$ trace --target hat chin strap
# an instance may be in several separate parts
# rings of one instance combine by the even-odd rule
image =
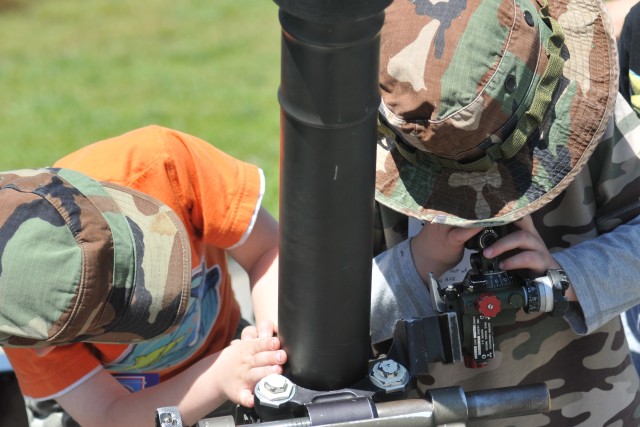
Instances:
[[[392,136],[387,131],[392,131],[398,152],[406,159],[414,165],[424,162],[428,159],[435,162],[445,168],[467,171],[488,171],[498,160],[511,158],[517,154],[525,144],[529,136],[539,127],[548,108],[563,73],[564,61],[561,56],[561,49],[564,43],[564,34],[558,22],[549,15],[549,6],[546,0],[540,12],[543,21],[548,25],[552,32],[547,42],[546,49],[548,60],[547,67],[536,88],[530,108],[519,120],[513,132],[505,141],[491,145],[485,152],[485,156],[473,161],[464,163],[425,152],[413,147],[409,148],[400,135],[395,134],[392,127],[384,123],[378,128],[388,137]]]

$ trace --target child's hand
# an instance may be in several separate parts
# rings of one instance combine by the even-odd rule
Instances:
[[[517,253],[502,260],[499,265],[501,269],[505,270],[526,269],[540,275],[545,274],[547,270],[561,268],[552,256],[536,229],[530,216],[526,216],[521,220],[513,223],[517,230],[504,236],[488,247],[483,251],[483,255],[487,258],[494,258],[512,250],[517,250]]]
[[[252,325],[245,327],[242,331],[241,336],[241,340],[244,341],[249,339],[253,339],[261,337],[271,337],[277,335],[277,328],[273,322],[267,320],[258,322],[257,326]],[[234,340],[231,344],[238,342],[238,340]]]
[[[214,368],[217,372],[216,379],[228,399],[247,407],[254,407],[253,392],[256,384],[261,379],[272,373],[282,373],[282,366],[286,361],[286,353],[280,349],[280,340],[275,337],[247,338],[240,340],[234,340],[231,345],[222,351],[214,364]]]
[[[553,257],[537,231],[530,216],[526,216],[522,220],[512,223],[519,229],[501,238],[483,251],[483,256],[487,258],[493,258],[512,250],[517,249],[518,253],[505,259],[500,262],[499,267],[504,270],[526,269],[536,274],[540,275],[545,274],[548,269],[561,269],[561,267]],[[564,294],[569,301],[578,301],[575,293],[570,285]]]
[[[418,272],[424,281],[428,281],[429,273],[433,272],[437,278],[450,269],[454,267],[461,261],[464,251],[464,246],[465,242],[479,232],[482,228],[462,228],[430,223],[425,223],[422,229],[411,241],[411,248],[413,260]]]

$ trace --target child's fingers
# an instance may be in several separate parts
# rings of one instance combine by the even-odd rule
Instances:
[[[518,252],[500,260],[500,269],[507,270],[526,269],[538,274],[544,273],[547,269],[558,268],[560,267],[551,255],[546,245],[540,236],[530,216],[527,216],[514,223],[518,229],[499,239],[494,243],[483,251],[483,255],[488,258],[493,258],[507,253],[511,251],[516,251]]]
[[[269,338],[257,338],[246,340],[235,340],[229,348],[237,349],[236,354],[246,360],[248,360],[251,365],[255,365],[255,363],[251,361],[263,353],[272,354],[281,354],[277,356],[286,359],[284,351],[280,350],[280,343],[279,339],[275,337]]]
[[[286,354],[282,349],[277,351],[267,351],[258,353],[254,355],[252,363],[254,367],[266,366],[275,365],[281,365],[285,363],[287,359]]]
[[[238,403],[243,406],[250,408],[254,406],[254,398],[253,393],[251,390],[247,389],[242,389],[239,394],[239,399]]]
[[[527,215],[519,220],[514,222],[513,223],[514,226],[519,229],[535,233],[537,233],[537,231],[530,215]]]
[[[258,323],[257,328],[258,333],[258,337],[263,338],[271,337],[274,335],[275,331],[275,326],[273,322],[267,320],[263,320]]]
[[[504,270],[527,269],[539,273],[545,272],[547,268],[546,264],[547,260],[540,252],[530,251],[526,251],[507,258],[500,262],[500,268]]]
[[[249,370],[245,379],[247,380],[247,384],[253,384],[254,387],[260,380],[272,374],[282,374],[283,370],[282,365],[269,365],[265,366],[255,367]]]
[[[539,235],[530,217],[527,216],[516,222],[518,230],[512,232],[502,237],[483,251],[483,255],[489,258],[492,258],[513,250],[530,251],[546,251],[546,247]]]
[[[274,336],[269,338],[258,338],[253,341],[254,349],[255,352],[270,351],[274,351],[280,349],[280,340]]]
[[[251,339],[258,338],[258,330],[255,326],[251,325],[244,328],[241,333],[241,340],[247,340]]]
[[[283,350],[279,350],[275,352],[274,351],[273,359],[276,364],[283,365],[286,363],[287,359],[287,355],[285,351]]]
[[[280,340],[276,337],[271,337],[267,338],[254,338],[241,341],[250,348],[255,353],[263,351],[272,351],[280,349]]]

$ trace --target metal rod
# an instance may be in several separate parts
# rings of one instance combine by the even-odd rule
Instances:
[[[550,408],[550,395],[546,384],[532,384],[527,386],[519,386],[509,387],[479,391],[467,392],[466,396],[469,409],[469,417],[475,419],[494,419],[548,412]]]
[[[549,392],[545,384],[528,385],[476,391],[466,393],[458,386],[428,390],[428,399],[409,399],[375,403],[377,417],[339,422],[334,421],[313,423],[309,417],[305,417],[261,423],[263,427],[307,427],[317,425],[328,427],[429,427],[464,425],[470,420],[491,419],[539,414],[548,412],[550,408]],[[204,424],[198,427],[227,427],[224,423],[216,424]],[[343,409],[348,411],[348,400]]]
[[[288,354],[288,363],[285,374],[297,384],[310,389],[327,390],[348,387],[367,375],[369,350],[369,318],[375,166],[376,116],[379,100],[378,80],[379,34],[388,0],[327,1],[303,0],[275,0],[280,7],[280,20],[282,27],[281,84],[279,92],[281,113],[279,335]]]

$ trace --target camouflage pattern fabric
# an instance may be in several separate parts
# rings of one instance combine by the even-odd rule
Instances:
[[[462,364],[450,365],[434,364],[429,375],[421,379],[421,390],[457,385],[468,391],[545,382],[550,390],[552,411],[548,414],[472,423],[468,425],[498,427],[553,426],[640,426],[640,400],[638,376],[632,363],[619,315],[589,335],[581,336],[574,333],[564,319],[542,315],[527,314],[521,311],[517,314],[517,324],[495,328],[497,355],[483,369],[467,369]],[[609,232],[640,215],[640,121],[620,97],[620,106],[615,124],[611,121],[606,132],[587,165],[559,197],[531,215],[537,229],[552,252],[557,252]],[[407,238],[407,217],[378,205],[376,216],[375,246],[377,253]]]
[[[548,5],[528,0],[453,0],[434,3],[427,0],[396,0],[387,9],[381,36],[381,59],[380,84],[382,97],[377,158],[376,197],[379,202],[399,212],[432,222],[461,226],[488,226],[508,223],[540,208],[559,194],[582,168],[602,135],[617,93],[618,67],[617,53],[610,20],[603,4],[597,0],[550,0]]]
[[[177,216],[164,204],[136,191],[107,183],[101,184],[75,171],[60,169],[35,169],[0,173],[0,283],[0,346],[37,347],[83,341],[112,342],[131,342],[151,338],[169,330],[178,323],[185,311],[189,293],[191,261],[187,234]]]
[[[618,42],[620,70],[619,88],[620,92],[630,104],[633,108],[636,114],[640,115],[640,52],[637,47],[640,43],[640,5],[636,4],[630,9],[625,18]]]

